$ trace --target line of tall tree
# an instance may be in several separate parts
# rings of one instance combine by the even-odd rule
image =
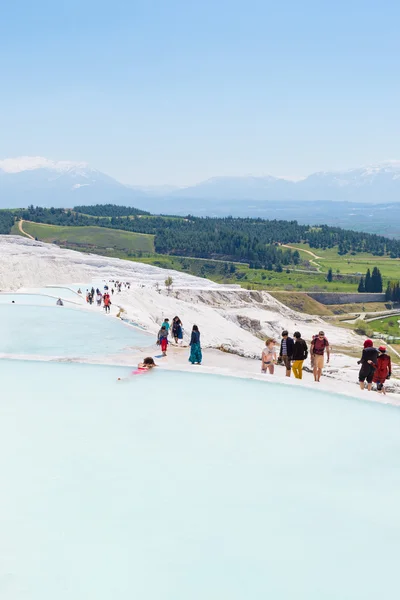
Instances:
[[[110,204],[97,204],[92,206],[88,205],[74,206],[73,211],[83,214],[99,217],[124,217],[135,215],[150,215],[150,213],[134,207],[130,207]]]
[[[1,210],[0,211],[0,234],[8,234],[11,232],[11,228],[13,227],[15,219],[14,215],[11,211]]]
[[[371,275],[370,269],[367,270],[365,277],[361,277],[358,287],[358,292],[363,293],[363,292],[374,293],[382,293],[383,289],[382,276],[379,268],[375,266]]]
[[[396,302],[396,303],[400,302],[400,282],[390,281],[387,286],[385,294],[385,297],[386,301],[391,302]]]

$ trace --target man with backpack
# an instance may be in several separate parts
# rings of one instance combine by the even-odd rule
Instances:
[[[313,367],[314,378],[315,382],[319,382],[322,372],[324,365],[324,354],[326,348],[327,359],[326,363],[329,363],[330,356],[330,352],[329,343],[323,331],[320,331],[318,335],[314,337],[311,343],[311,351]]]

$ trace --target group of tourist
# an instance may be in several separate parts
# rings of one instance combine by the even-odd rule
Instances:
[[[169,342],[169,336],[171,331],[171,337],[175,342],[176,345],[181,345],[183,340],[183,335],[184,331],[181,319],[177,316],[175,316],[172,321],[172,327],[168,318],[165,318],[158,333],[157,340],[157,344],[160,345],[163,356],[166,356]],[[197,325],[193,325],[191,334],[190,345],[190,352],[189,361],[192,364],[202,364],[202,353],[200,339],[200,332]]]
[[[267,338],[261,357],[261,369],[262,373],[274,374],[276,363],[284,366],[286,370],[286,376],[290,378],[292,371],[296,379],[303,379],[303,365],[309,354],[309,347],[299,331],[294,332],[293,337],[289,336],[289,331],[283,330],[281,336],[278,356],[276,350],[277,341],[273,338]],[[363,354],[358,362],[360,366],[359,381],[360,388],[364,390],[367,383],[367,389],[371,391],[373,383],[376,383],[377,392],[385,394],[385,383],[391,376],[391,360],[384,346],[375,349],[372,340],[368,339],[364,342]],[[310,361],[315,383],[319,382],[322,374],[326,357],[326,363],[330,362],[330,346],[323,330],[313,336],[310,345]],[[177,346],[182,345],[184,330],[181,319],[176,315],[170,324],[169,318],[165,318],[157,335],[157,343],[161,349],[162,355],[166,356],[169,343],[173,340]],[[99,306],[103,305],[106,312],[110,312],[111,302],[111,296],[116,291],[120,292],[123,287],[130,289],[130,284],[126,282],[112,281],[113,285],[110,296],[109,286],[105,284],[103,293],[98,289],[86,290],[86,301],[90,304],[95,303]],[[202,352],[200,340],[200,332],[197,325],[193,325],[191,333],[189,363],[202,365]],[[156,366],[153,359],[147,357],[141,367],[145,370]],[[58,299],[57,304],[62,305],[62,300]],[[79,288],[78,293],[83,294]]]
[[[359,380],[360,388],[364,391],[366,381],[368,391],[371,391],[373,382],[376,383],[378,393],[386,394],[385,383],[391,376],[391,359],[385,346],[380,346],[379,348],[375,348],[371,339],[365,340],[361,358],[358,362],[361,367],[359,373]]]
[[[95,304],[100,307],[103,305],[103,307],[106,313],[110,313],[111,305],[111,298],[109,288],[106,284],[104,287],[104,292],[101,292],[99,288],[95,290],[93,286],[90,290],[86,289],[86,302],[91,305]],[[78,294],[82,294],[80,287],[77,292]],[[111,293],[114,294],[114,288],[112,288]]]
[[[290,378],[292,370],[296,379],[302,379],[303,371],[303,364],[308,356],[308,345],[297,330],[291,338],[288,331],[284,330],[281,335],[280,351],[277,358],[275,348],[276,340],[272,338],[267,338],[261,358],[262,362],[261,369],[263,373],[267,373],[274,374],[274,364],[283,364],[286,369],[286,376]],[[319,331],[318,335],[313,336],[310,347],[311,357],[311,364],[313,371],[315,381],[319,383],[324,365],[324,355],[326,351],[328,364],[330,357],[330,350],[329,343],[323,331]]]
[[[308,345],[297,330],[291,338],[286,329],[282,334],[278,358],[275,350],[276,340],[272,338],[267,339],[261,357],[261,372],[274,374],[275,364],[283,364],[286,369],[286,376],[290,378],[292,370],[296,379],[302,379],[304,362],[308,356]],[[367,382],[367,389],[371,391],[373,382],[377,384],[377,392],[385,394],[385,382],[391,377],[391,360],[384,346],[374,348],[372,340],[368,339],[364,342],[363,354],[358,362],[361,367],[359,373],[359,384],[361,389],[365,390],[365,382]],[[313,372],[315,382],[319,382],[324,365],[324,360],[326,352],[326,362],[329,363],[330,357],[330,346],[323,330],[313,336],[310,346],[311,367]]]

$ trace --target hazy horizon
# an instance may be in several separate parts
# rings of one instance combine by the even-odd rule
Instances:
[[[399,82],[400,40],[397,29],[400,6],[386,0],[379,7],[359,0],[325,5],[309,0],[300,4],[292,0],[279,4],[259,0],[189,3],[179,0],[130,3],[125,0],[113,5],[102,0],[71,0],[68,4],[22,1],[4,5],[0,27],[2,94],[0,98],[0,155],[7,157],[25,155],[84,161],[128,185],[191,185],[216,176],[271,175],[298,179],[318,171],[333,171],[381,162],[389,157],[400,157]]]

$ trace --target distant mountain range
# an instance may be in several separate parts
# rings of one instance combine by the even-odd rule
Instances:
[[[250,215],[266,211],[271,204],[290,202],[324,202],[391,203],[400,202],[400,160],[338,172],[318,172],[298,181],[275,177],[215,177],[193,186],[178,188],[171,186],[127,186],[84,163],[65,161],[54,161],[40,157],[20,157],[20,158],[0,160],[0,207],[24,207],[30,204],[46,206],[69,207],[80,204],[110,203],[131,205],[157,212],[204,214],[217,210],[226,214],[239,210]]]

